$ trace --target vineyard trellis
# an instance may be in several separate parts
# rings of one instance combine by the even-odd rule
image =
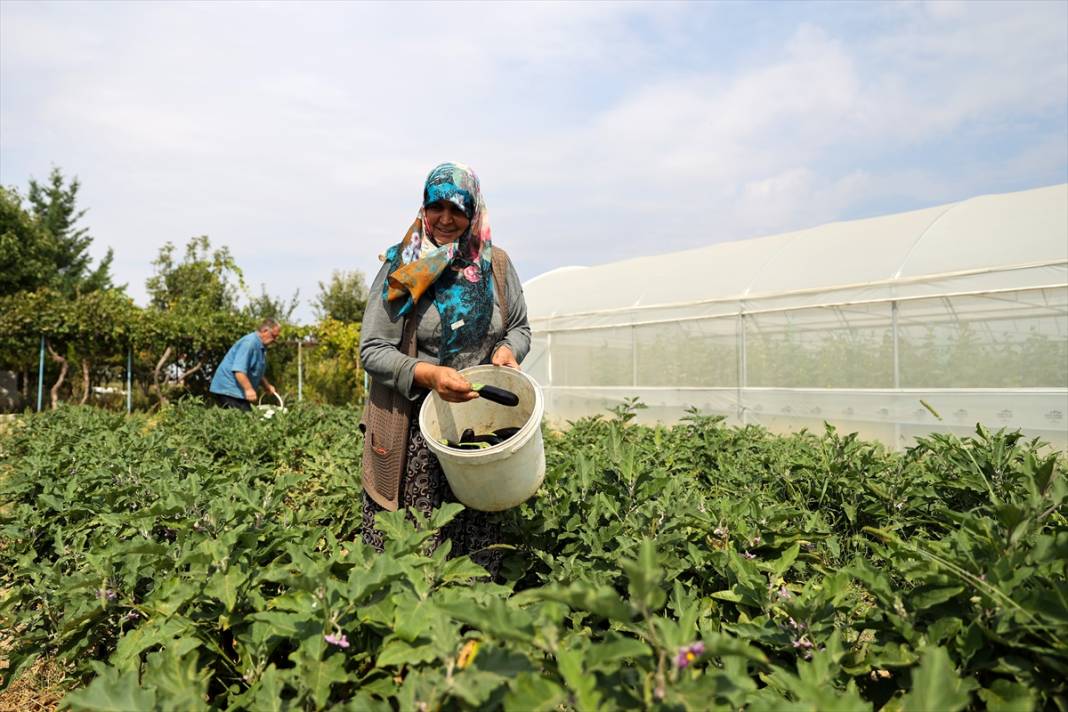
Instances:
[[[236,339],[255,328],[256,319],[239,311],[169,310],[137,307],[127,295],[116,291],[95,292],[72,300],[48,289],[0,297],[0,367],[22,372],[23,392],[27,403],[35,403],[37,411],[56,407],[73,366],[79,371],[78,393],[71,384],[67,386],[75,402],[88,403],[93,382],[113,383],[124,396],[126,411],[168,402],[174,396],[184,394],[205,395],[213,369]],[[358,367],[359,324],[341,322],[327,318],[314,325],[285,325],[280,344],[271,351],[274,373],[283,373],[290,388],[296,388],[298,401],[305,398],[309,365],[303,351],[316,346],[325,358],[337,359],[351,372],[340,388],[352,402],[360,400],[363,380]],[[36,399],[29,398],[30,373],[36,370]],[[141,391],[135,403],[137,385]]]

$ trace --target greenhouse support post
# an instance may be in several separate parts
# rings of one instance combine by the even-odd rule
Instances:
[[[898,301],[894,300],[891,303],[891,322],[893,385],[895,391],[899,391],[900,387],[899,337],[898,330],[898,314],[899,310]],[[903,448],[902,437],[900,420],[895,415],[894,422],[894,449],[900,452]]]
[[[302,342],[298,341],[298,389],[297,398],[298,402],[302,401],[302,390],[303,386],[302,371]]]
[[[40,341],[39,366],[37,400],[37,412],[42,411],[43,397],[44,362],[45,356],[45,338],[42,334]]]
[[[896,300],[891,302],[891,319],[892,341],[892,357],[893,379],[893,386],[896,390],[900,388],[899,344],[898,331],[898,303]]]
[[[638,384],[638,363],[637,344],[636,327],[631,325],[631,385],[636,388]]]
[[[126,396],[127,413],[130,414],[132,411],[132,347],[128,347],[127,362]]]
[[[738,316],[737,326],[738,332],[738,372],[736,376],[736,381],[738,385],[737,396],[737,403],[738,417],[742,425],[746,425],[748,420],[746,410],[743,402],[744,392],[747,385],[746,333],[745,314],[740,312]]]
[[[552,358],[553,352],[552,348],[553,332],[549,331],[546,335],[546,380],[548,385],[547,389],[544,389],[547,396],[547,402],[545,404],[546,410],[551,409],[554,405],[553,398],[555,382],[553,373]]]

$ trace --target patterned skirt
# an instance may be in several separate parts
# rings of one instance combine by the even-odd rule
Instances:
[[[416,515],[428,520],[432,511],[443,503],[456,501],[439,462],[427,446],[418,425],[418,418],[413,417],[409,431],[406,470],[401,482],[400,505],[406,509],[409,521],[416,522]],[[429,541],[431,552],[446,538],[452,542],[449,558],[466,555],[489,571],[492,578],[497,579],[503,554],[501,550],[485,548],[501,542],[500,520],[498,514],[469,509],[465,509]],[[383,533],[374,527],[374,515],[384,510],[363,491],[362,533],[363,541],[381,553],[384,544]]]

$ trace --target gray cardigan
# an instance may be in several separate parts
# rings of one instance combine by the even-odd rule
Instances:
[[[360,354],[362,365],[371,378],[399,392],[413,401],[427,390],[413,383],[415,364],[422,361],[437,365],[441,334],[441,319],[432,299],[424,298],[415,307],[414,313],[419,319],[416,335],[417,355],[414,359],[399,351],[403,319],[393,320],[382,298],[382,290],[390,265],[387,261],[383,265],[371,286],[361,329]],[[491,353],[485,355],[483,363],[490,363],[493,352],[503,345],[508,345],[520,364],[529,351],[531,335],[522,285],[513,265],[509,259],[505,291],[508,308],[507,320],[503,320],[496,299],[494,299],[490,330],[499,335]]]

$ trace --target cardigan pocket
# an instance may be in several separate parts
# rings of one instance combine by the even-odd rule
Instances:
[[[387,510],[394,511],[398,508],[401,478],[406,464],[407,444],[411,413],[411,403],[402,395],[391,388],[372,380],[370,391],[360,427],[364,432],[364,445],[362,463],[364,488],[372,499]]]

